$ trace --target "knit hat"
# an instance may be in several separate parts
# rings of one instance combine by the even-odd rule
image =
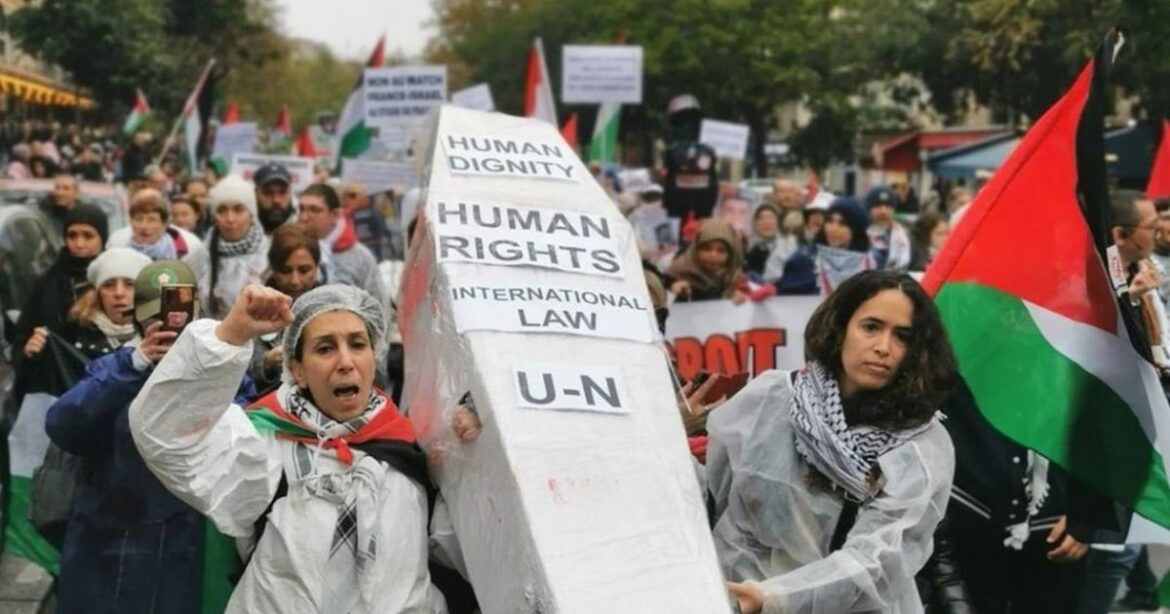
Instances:
[[[135,310],[135,320],[141,324],[157,316],[161,310],[161,287],[171,285],[196,285],[196,277],[188,265],[178,260],[162,260],[151,263],[147,257],[147,265],[139,270],[136,276],[134,300]],[[195,307],[198,311],[198,300]]]
[[[880,185],[871,189],[865,196],[865,207],[867,210],[879,205],[885,205],[896,208],[899,202],[899,198],[895,192],[889,187],[884,185]]]
[[[103,248],[108,240],[108,219],[104,211],[99,206],[83,203],[76,203],[65,216],[63,228],[64,233],[68,232],[70,226],[77,224],[84,224],[93,227],[100,236]]]
[[[254,185],[237,174],[230,174],[218,182],[209,192],[212,214],[223,204],[236,203],[243,204],[252,215],[253,219],[257,219],[257,205]]]
[[[113,247],[98,255],[89,265],[87,269],[87,279],[92,286],[99,287],[110,279],[119,278],[131,280],[136,280],[140,272],[152,262],[150,258],[131,248]]]
[[[835,213],[840,215],[852,231],[852,239],[848,249],[852,251],[866,252],[869,248],[869,243],[867,231],[869,222],[867,211],[855,198],[842,196],[835,199],[826,212],[826,220]],[[818,238],[818,242],[825,244],[823,228]]]

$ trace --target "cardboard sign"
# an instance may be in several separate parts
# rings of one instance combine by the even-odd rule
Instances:
[[[231,159],[236,153],[252,153],[255,149],[255,145],[257,141],[257,123],[234,123],[226,125],[220,125],[216,130],[213,151],[213,156],[221,156],[226,159]]]
[[[441,140],[441,146],[452,174],[518,178],[549,179],[561,181],[581,181],[576,153],[566,147],[563,140],[527,139],[522,140],[478,135],[450,134]]]
[[[452,276],[450,295],[457,332],[462,333],[473,330],[489,330],[524,333],[563,334],[602,338],[623,339],[647,343],[654,339],[654,316],[644,298],[628,293],[587,290],[563,285],[525,284],[515,274],[497,272],[489,275]]]
[[[432,109],[443,104],[447,97],[447,80],[446,65],[429,66],[411,66],[380,68],[368,68],[364,70],[365,117],[367,126],[379,129],[379,138],[390,150],[404,150],[409,146],[411,133],[416,123]]]
[[[315,159],[302,157],[238,153],[232,158],[231,167],[231,172],[240,174],[246,181],[251,181],[254,173],[262,167],[270,163],[274,163],[282,165],[289,170],[292,180],[291,188],[294,193],[302,191],[313,183]]]
[[[624,277],[624,270],[613,223],[605,216],[541,208],[479,202],[456,196],[432,194],[428,197],[427,220],[434,227],[435,245],[438,262],[467,262],[481,264],[536,267],[590,275]]]
[[[746,125],[726,122],[715,120],[703,119],[701,124],[699,141],[713,148],[719,157],[737,160],[744,160],[746,155],[750,133],[750,128]]]
[[[613,103],[638,104],[642,103],[642,79],[643,54],[641,46],[601,46],[567,45],[563,47],[562,101],[569,104],[582,103],[590,104]]]
[[[495,111],[494,102],[489,84],[481,83],[452,93],[451,98],[452,103],[466,108],[484,111]]]
[[[343,159],[341,179],[344,181],[359,181],[364,187],[367,194],[375,194],[393,189],[406,190],[417,187],[419,183],[419,177],[414,165],[409,162],[389,162],[373,160],[347,158]]]
[[[518,407],[534,409],[584,411],[612,414],[628,414],[630,410],[620,368],[598,366],[586,367],[570,364],[545,364],[518,365],[513,368],[515,388]]]

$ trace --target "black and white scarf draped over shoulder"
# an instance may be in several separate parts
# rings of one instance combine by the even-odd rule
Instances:
[[[875,496],[884,484],[883,480],[873,472],[873,464],[877,458],[902,444],[930,426],[931,421],[917,428],[894,432],[868,425],[850,427],[847,422],[836,378],[819,363],[811,362],[794,378],[794,402],[791,409],[791,418],[794,426],[796,449],[800,456],[855,501],[864,502]]]

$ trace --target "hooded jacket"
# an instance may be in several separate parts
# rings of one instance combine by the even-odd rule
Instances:
[[[666,275],[672,281],[685,280],[691,285],[689,300],[710,300],[731,297],[745,282],[742,271],[744,260],[742,241],[733,228],[724,222],[712,219],[703,222],[688,249],[670,265]],[[729,257],[727,263],[716,272],[708,272],[699,265],[698,254],[699,248],[713,241],[721,241],[727,246]]]

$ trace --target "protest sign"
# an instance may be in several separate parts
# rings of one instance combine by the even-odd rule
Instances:
[[[219,125],[215,133],[215,139],[213,147],[213,156],[219,156],[230,160],[236,153],[250,153],[254,151],[257,140],[257,124],[248,122]]]
[[[575,153],[566,147],[562,138],[557,141],[541,139],[514,139],[466,134],[449,134],[444,137],[441,143],[448,167],[453,174],[462,174],[500,177],[550,179],[562,181],[581,181],[581,174],[574,162],[578,159]]]
[[[580,103],[589,104],[615,103],[638,104],[642,102],[642,73],[643,55],[641,46],[617,46],[567,45],[563,47],[562,102],[572,104]]]
[[[232,158],[231,167],[231,172],[240,174],[246,181],[251,181],[254,173],[262,167],[270,163],[280,164],[289,171],[292,179],[291,189],[295,192],[303,190],[313,183],[314,159],[310,158],[290,156],[283,156],[243,153],[238,153]]]
[[[345,158],[343,160],[341,177],[343,181],[359,181],[363,186],[367,194],[374,194],[394,189],[406,190],[418,187],[419,181],[418,173],[413,163],[407,162],[391,162],[372,160]]]
[[[518,603],[547,603],[564,612],[668,611],[709,613],[727,608],[726,586],[719,572],[701,490],[695,480],[662,346],[645,340],[656,338],[645,279],[632,230],[582,162],[565,145],[554,126],[538,120],[445,105],[425,119],[427,189],[420,194],[423,217],[414,234],[397,303],[406,356],[405,391],[418,438],[442,490],[478,602],[485,612],[511,612]],[[484,426],[474,443],[459,441],[451,410],[458,407],[473,408]]]
[[[746,125],[707,119],[703,119],[701,123],[699,141],[713,148],[719,157],[737,160],[745,159],[751,129]]]
[[[702,369],[712,373],[733,374],[743,372],[754,374],[770,369],[798,369],[804,364],[803,332],[811,315],[821,300],[820,296],[774,297],[760,302],[748,302],[737,306],[726,300],[691,302],[675,302],[671,305],[665,336],[675,355],[679,376],[687,381]]]
[[[560,211],[552,209],[474,201],[460,196],[432,193],[429,198],[427,217],[434,224],[435,240],[439,262],[466,262],[507,266],[528,266],[593,275],[620,277],[624,275],[615,230],[607,217],[601,215]]]
[[[599,366],[587,367],[571,364],[543,364],[517,365],[513,368],[518,407],[534,409],[589,411],[614,414],[627,414],[630,409],[620,368]]]
[[[454,92],[451,96],[452,103],[466,108],[484,111],[495,111],[494,102],[489,84],[482,83]]]
[[[582,289],[563,285],[525,283],[514,274],[494,272],[473,276],[452,275],[450,293],[457,333],[475,330],[487,330],[534,333],[568,334],[591,337],[625,339],[642,342],[651,342],[654,335],[654,319],[648,303],[640,296],[628,293]]]
[[[379,129],[379,138],[389,149],[400,151],[408,148],[414,125],[433,108],[443,104],[447,97],[447,80],[446,65],[429,66],[406,66],[383,68],[366,68],[364,74],[366,126]]]

